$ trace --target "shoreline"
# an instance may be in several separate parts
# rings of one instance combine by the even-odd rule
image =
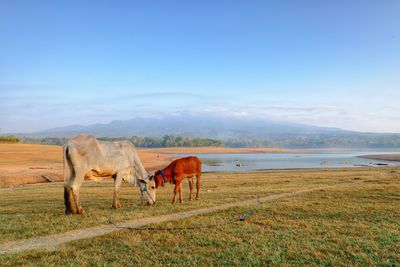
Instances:
[[[400,154],[379,154],[375,155],[368,155],[358,156],[361,158],[377,160],[391,161],[395,161],[399,162],[400,160]]]
[[[164,148],[137,148],[138,151],[152,153],[167,154],[172,156],[175,154],[251,154],[274,153],[318,153],[318,150],[312,149],[314,150],[308,149],[296,149],[274,148],[240,148],[218,147],[168,147]]]
[[[63,182],[63,154],[61,146],[57,146],[34,144],[0,144],[0,187],[15,186],[26,184],[48,183],[43,176],[49,176],[56,182]],[[318,153],[332,153],[346,150],[340,149],[296,149],[264,148],[237,148],[215,147],[173,147],[169,148],[136,148],[139,156],[146,170],[150,173],[167,166],[173,160],[177,158],[176,154],[238,154],[287,153],[298,154],[303,153],[307,154]],[[369,155],[361,157],[378,160],[383,160],[400,161],[400,152],[399,154],[381,155]]]

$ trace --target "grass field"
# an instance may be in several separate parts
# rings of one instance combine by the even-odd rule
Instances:
[[[15,254],[0,255],[0,264],[5,266],[26,265],[36,266],[45,265],[122,265],[159,266],[164,265],[203,266],[222,265],[226,266],[261,265],[356,265],[361,266],[372,265],[395,266],[400,263],[400,168],[379,168],[300,170],[283,170],[242,173],[208,173],[203,175],[202,199],[198,201],[186,201],[182,204],[171,205],[172,189],[170,185],[158,191],[156,206],[141,205],[138,189],[125,185],[121,192],[123,209],[111,210],[112,182],[106,181],[98,184],[87,181],[81,189],[82,206],[87,210],[83,216],[64,216],[63,211],[62,184],[39,185],[0,190],[0,243],[56,233],[108,223],[108,217],[112,216],[114,222],[122,222],[131,219],[219,205],[224,203],[327,185],[333,185],[327,189],[272,201],[257,208],[256,213],[245,221],[213,229],[175,232],[140,232],[120,231],[96,238],[74,241],[52,251],[38,250]],[[226,221],[238,216],[248,208],[233,208],[225,211],[157,225],[166,227],[202,225]],[[188,186],[183,187],[187,199]],[[355,180],[363,183],[354,184]]]

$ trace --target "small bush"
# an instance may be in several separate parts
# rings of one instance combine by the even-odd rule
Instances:
[[[19,143],[20,141],[20,139],[18,137],[14,136],[0,136],[0,143]]]

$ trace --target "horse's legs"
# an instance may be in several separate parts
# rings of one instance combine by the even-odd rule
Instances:
[[[121,184],[122,180],[122,176],[121,175],[117,173],[114,183],[114,194],[112,207],[115,209],[117,209],[121,207],[121,205],[119,201],[119,191]]]
[[[74,197],[77,210],[77,213],[80,214],[84,213],[84,211],[81,206],[80,204],[79,195],[79,191],[84,179],[85,173],[83,172],[76,172],[75,174],[75,178],[74,182],[72,186],[72,192]]]
[[[197,175],[196,173],[196,200],[199,199],[200,184],[201,174],[202,173],[198,173]]]
[[[189,198],[189,200],[192,200],[193,184],[193,176],[188,178],[190,191]]]

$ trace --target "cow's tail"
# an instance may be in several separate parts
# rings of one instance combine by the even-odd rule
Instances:
[[[67,175],[68,161],[67,163],[68,159],[68,146],[66,145],[64,145],[63,150],[63,173],[64,185],[67,185],[68,181],[66,180],[68,179]]]
[[[202,167],[202,163],[201,160],[196,157],[197,159],[197,167],[196,184],[196,199],[199,199],[200,187],[201,182],[201,178],[202,170],[201,172]]]
[[[64,144],[63,151],[63,168],[64,188],[64,195],[65,209],[65,213],[68,214],[73,213],[73,210],[71,200],[71,199],[70,177],[73,175],[71,174],[73,173],[68,173],[68,168],[70,172],[74,171],[71,167],[71,162],[68,153],[68,146]]]

